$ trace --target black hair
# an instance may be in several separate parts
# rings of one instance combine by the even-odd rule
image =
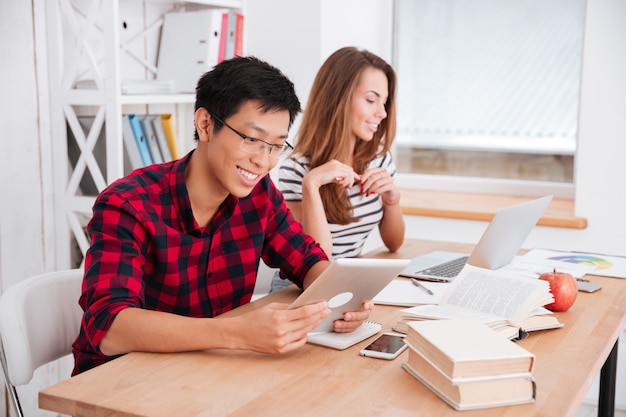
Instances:
[[[202,76],[197,83],[195,109],[204,108],[210,114],[224,120],[237,112],[242,104],[250,100],[259,100],[262,111],[287,110],[290,116],[289,127],[293,124],[296,116],[302,110],[300,102],[295,92],[294,84],[278,69],[264,61],[252,56],[248,57],[237,57],[223,61]],[[214,131],[218,130],[223,126],[219,121],[214,120]],[[194,138],[198,140],[198,134],[196,129]]]

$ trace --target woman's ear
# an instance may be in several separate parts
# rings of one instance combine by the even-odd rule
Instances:
[[[206,109],[200,107],[195,111],[194,116],[194,121],[197,133],[198,133],[199,141],[208,141],[210,138],[212,130],[212,120],[210,115]]]

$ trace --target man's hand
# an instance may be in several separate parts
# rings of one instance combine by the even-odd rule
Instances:
[[[345,312],[342,320],[336,320],[334,323],[334,331],[342,333],[354,331],[357,328],[366,320],[368,319],[373,308],[373,304],[370,300],[370,302],[364,302],[360,311],[354,312]]]
[[[304,345],[307,340],[307,334],[316,327],[325,318],[332,314],[327,302],[320,302],[289,310],[288,304],[278,303],[272,303],[236,317],[238,326],[236,332],[244,346],[237,347],[264,353],[284,353],[292,351]]]

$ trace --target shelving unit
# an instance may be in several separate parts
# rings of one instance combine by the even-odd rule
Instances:
[[[122,132],[122,114],[127,113],[173,113],[177,124],[178,139],[184,153],[191,149],[192,123],[180,123],[184,120],[192,120],[194,94],[159,94],[135,95],[121,94],[122,79],[151,80],[156,74],[159,32],[163,22],[163,15],[169,11],[195,10],[206,8],[229,8],[244,12],[244,0],[203,0],[187,1],[135,0],[50,0],[45,2],[46,12],[46,33],[48,56],[51,133],[53,140],[53,155],[55,210],[56,269],[61,269],[79,266],[90,243],[83,228],[90,217],[95,196],[83,196],[80,189],[81,178],[90,175],[99,191],[125,174]],[[81,152],[74,167],[68,162],[68,125]],[[94,149],[103,129],[106,146],[106,167],[101,166]],[[95,116],[89,132],[85,133],[78,120],[80,115]],[[76,82],[85,79],[94,80],[94,89],[76,89]]]

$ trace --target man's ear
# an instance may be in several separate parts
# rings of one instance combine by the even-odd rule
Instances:
[[[194,115],[194,119],[196,130],[198,134],[200,141],[207,141],[210,139],[212,132],[212,120],[210,115],[206,109],[200,107],[195,111]]]

